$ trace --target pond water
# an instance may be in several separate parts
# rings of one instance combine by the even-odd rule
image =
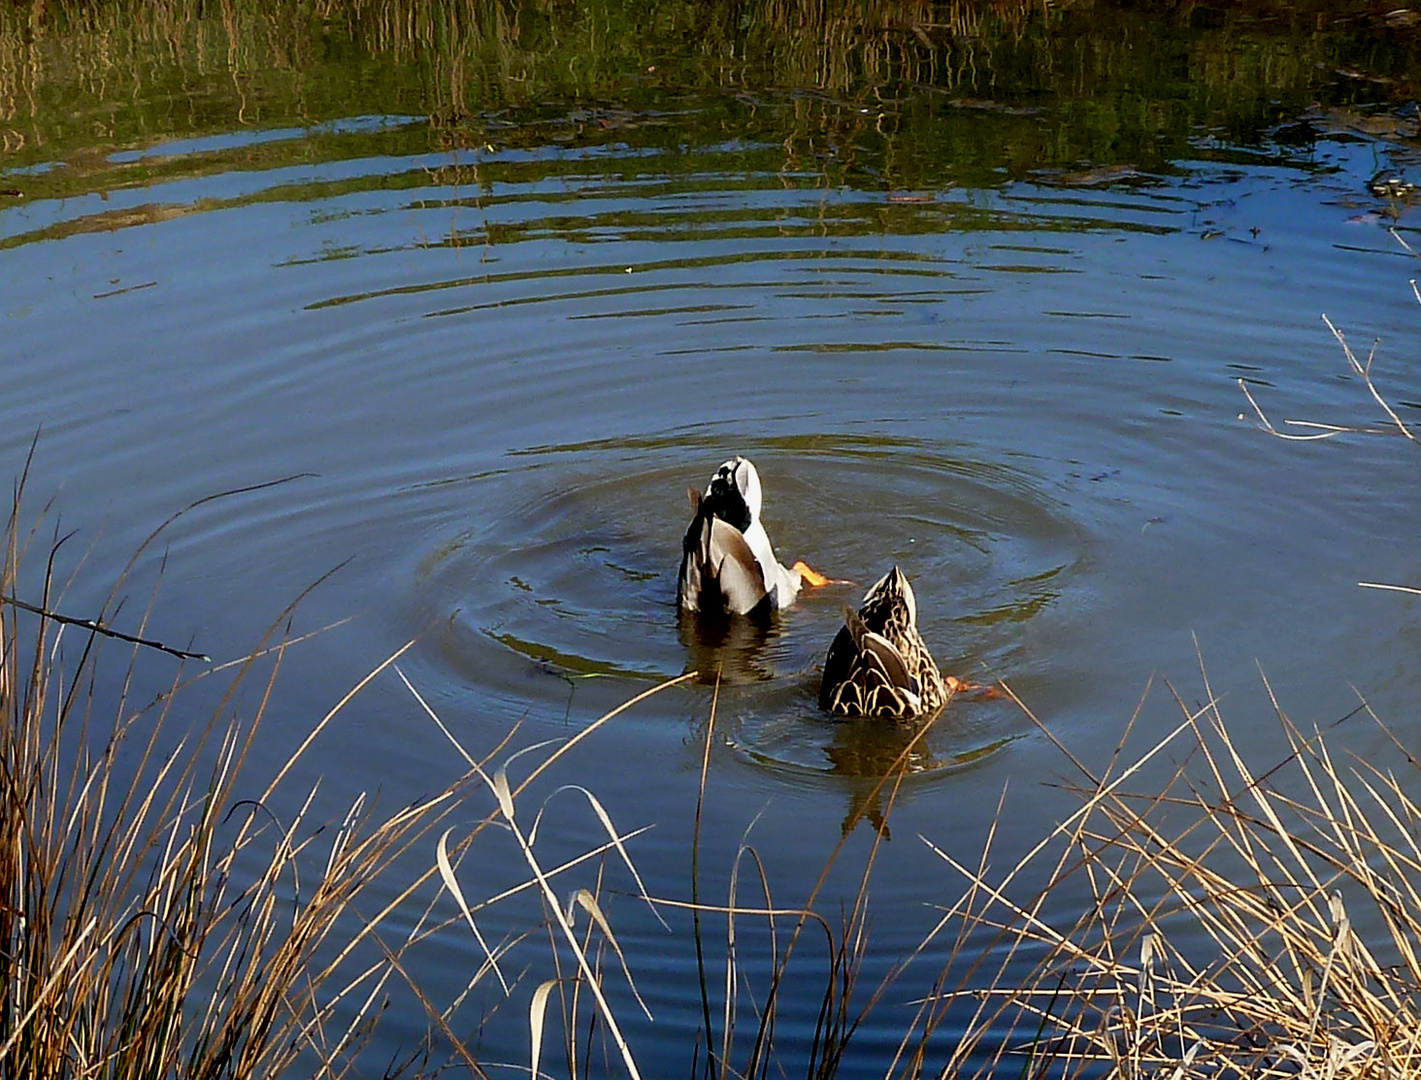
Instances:
[[[1051,782],[1072,773],[1053,741],[1009,699],[955,699],[912,752],[912,771],[886,825],[873,787],[914,734],[892,726],[831,723],[815,709],[816,670],[849,602],[895,562],[914,580],[923,634],[946,670],[1011,687],[1055,740],[1098,768],[1145,697],[1137,739],[1163,733],[1180,715],[1157,676],[1202,703],[1201,656],[1242,747],[1263,762],[1282,753],[1259,668],[1299,723],[1327,724],[1365,700],[1414,744],[1421,609],[1406,595],[1357,588],[1360,580],[1421,585],[1415,447],[1392,435],[1288,443],[1260,431],[1240,378],[1271,417],[1386,426],[1319,315],[1326,313],[1363,355],[1376,337],[1375,382],[1405,419],[1418,420],[1416,270],[1416,210],[1367,186],[1379,170],[1421,170],[1415,139],[1361,131],[1361,114],[1298,109],[1244,138],[1199,126],[1153,156],[1022,160],[1025,131],[1044,145],[1061,119],[1049,101],[1012,108],[930,86],[897,84],[892,97],[760,88],[685,90],[639,85],[623,99],[474,111],[464,128],[354,92],[341,114],[186,123],[124,139],[72,136],[53,152],[31,137],[0,157],[0,466],[17,475],[39,430],[29,490],[91,549],[65,608],[95,605],[134,548],[165,517],[205,495],[292,478],[201,505],[177,520],[140,566],[137,590],[165,566],[148,634],[225,659],[245,652],[298,593],[338,566],[298,607],[297,632],[350,620],[293,650],[257,771],[269,771],[360,676],[412,638],[400,668],[467,748],[483,753],[520,725],[511,749],[575,734],[620,702],[688,670],[704,676],[644,701],[576,747],[556,779],[589,787],[621,829],[655,826],[628,845],[651,894],[688,900],[702,749],[711,742],[698,860],[701,896],[724,902],[741,845],[756,847],[779,905],[803,901],[843,836],[848,846],[819,901],[836,912],[879,829],[869,975],[914,949],[962,883],[922,839],[973,863],[1008,790],[995,844],[1005,864],[1072,804]],[[765,632],[741,626],[719,641],[678,623],[674,589],[687,490],[736,452],[758,465],[776,550],[859,584],[811,590]],[[452,780],[462,765],[401,682],[387,671],[347,708],[302,766],[332,801],[377,788],[393,806]],[[702,1013],[688,918],[658,921],[626,896],[611,913],[654,1020],[624,1013],[647,1076],[688,1069]],[[913,999],[936,973],[930,961],[864,1023],[850,1075],[881,1074]],[[485,1061],[524,1062],[534,969],[480,1035]],[[438,1001],[453,997],[478,961],[477,943],[451,930],[421,978]],[[552,863],[599,841],[595,816],[563,795],[541,841]],[[778,1036],[787,1059],[810,1039],[818,1002],[813,978],[784,1008]],[[378,1036],[384,1057],[416,1043],[426,1018],[408,1004]],[[484,927],[494,938],[521,931],[527,909],[510,908]],[[1383,737],[1357,725],[1345,744],[1365,753]],[[492,860],[474,893],[518,873]]]

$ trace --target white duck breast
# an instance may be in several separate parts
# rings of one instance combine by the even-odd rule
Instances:
[[[797,597],[802,581],[800,573],[779,564],[760,519],[762,492],[757,470],[748,459],[738,456],[721,465],[703,493],[690,490],[693,517],[683,540],[683,554],[678,583],[678,604],[689,611],[717,611],[746,614],[764,605],[775,610],[788,607]]]

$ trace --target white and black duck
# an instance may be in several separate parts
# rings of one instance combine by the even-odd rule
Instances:
[[[803,584],[822,585],[831,582],[800,561],[787,568],[778,561],[760,518],[762,499],[761,481],[753,464],[740,455],[723,463],[712,477],[704,493],[689,489],[693,517],[683,539],[683,552],[678,581],[678,604],[682,609],[694,612],[745,614],[757,611],[783,609],[793,604]]]

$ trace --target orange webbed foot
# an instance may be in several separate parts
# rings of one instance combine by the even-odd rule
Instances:
[[[999,699],[1005,696],[1004,692],[997,687],[969,682],[952,675],[943,675],[944,685],[955,695],[960,694],[968,695],[977,700],[992,700]]]
[[[829,585],[851,585],[856,584],[850,580],[829,578],[815,570],[802,561],[796,561],[791,568],[799,573],[803,582],[808,585],[818,587]]]

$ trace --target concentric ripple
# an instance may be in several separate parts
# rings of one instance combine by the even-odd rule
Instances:
[[[1031,626],[1079,617],[1086,535],[1035,477],[1020,469],[937,452],[919,441],[820,435],[754,443],[696,432],[685,436],[537,448],[517,455],[509,469],[455,484],[468,510],[465,529],[436,539],[415,569],[415,604],[426,622],[434,624],[438,659],[454,682],[525,708],[536,699],[557,719],[567,711],[568,688],[591,678],[608,679],[623,699],[655,681],[694,671],[706,685],[722,681],[718,720],[726,742],[748,760],[793,774],[833,772],[876,779],[914,735],[903,726],[833,723],[816,709],[818,666],[848,604],[857,605],[864,589],[896,561],[915,581],[923,633],[946,669],[985,680],[1020,668]],[[857,584],[806,590],[796,607],[760,625],[744,619],[712,625],[678,616],[674,581],[688,512],[685,488],[702,486],[721,460],[738,451],[755,459],[766,491],[765,521],[783,561],[798,559]],[[1014,737],[1021,722],[999,704],[958,700],[915,747],[910,758],[915,772],[938,771],[968,764]]]

